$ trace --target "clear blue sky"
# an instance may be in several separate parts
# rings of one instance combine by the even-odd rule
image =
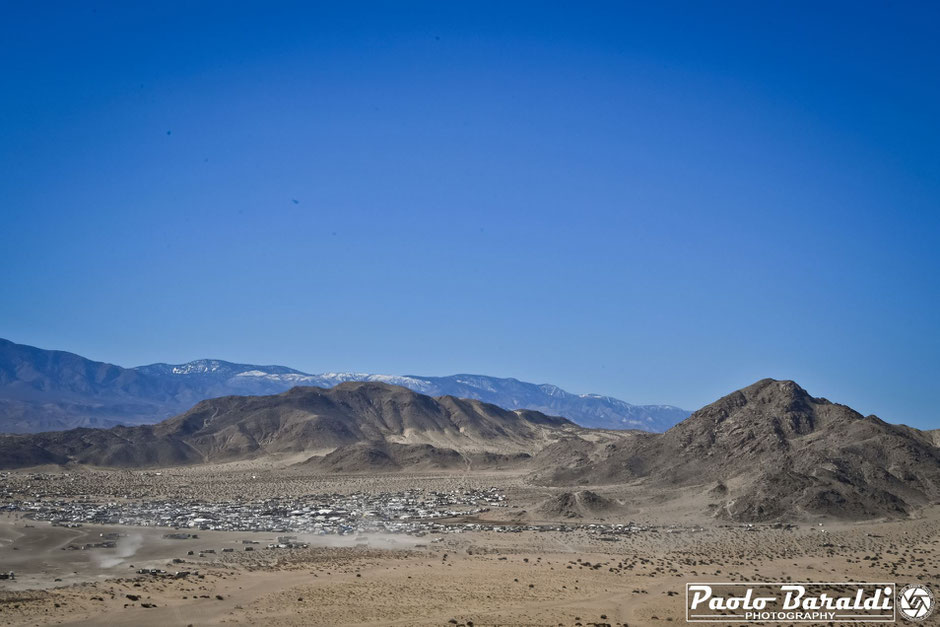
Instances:
[[[126,365],[209,357],[292,366],[310,372],[341,370],[416,374],[486,373],[693,409],[761,377],[794,378],[810,391],[892,421],[939,428],[940,331],[940,13],[933,3],[361,3],[170,3],[5,3],[0,29],[3,96],[0,100],[0,264],[0,337]]]

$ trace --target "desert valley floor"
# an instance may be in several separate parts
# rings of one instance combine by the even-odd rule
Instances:
[[[684,622],[684,583],[698,581],[871,581],[920,582],[940,589],[940,507],[919,510],[911,519],[849,523],[822,521],[746,525],[701,516],[703,495],[693,488],[663,504],[661,494],[645,494],[632,486],[555,488],[530,485],[521,471],[327,476],[268,464],[239,463],[139,471],[47,468],[5,472],[0,487],[0,572],[15,571],[14,580],[0,580],[0,624],[5,625],[527,625],[652,625]],[[388,520],[388,507],[403,514],[380,529],[325,519],[318,534],[292,531],[289,508],[307,502],[332,515],[354,500]],[[95,524],[119,512],[176,509],[192,517],[191,510],[210,512],[188,527]],[[255,525],[244,518],[256,502],[270,528],[253,531],[205,529]],[[418,514],[404,502],[420,503]]]

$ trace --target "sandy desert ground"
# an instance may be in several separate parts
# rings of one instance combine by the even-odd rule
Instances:
[[[159,527],[83,525],[72,529],[29,519],[20,510],[0,514],[0,571],[15,570],[16,580],[0,580],[0,624],[5,625],[428,625],[651,625],[685,622],[684,584],[696,581],[894,581],[901,585],[918,581],[940,590],[940,508],[923,511],[910,520],[855,523],[800,521],[794,526],[733,524],[700,516],[701,497],[691,492],[686,500],[661,505],[654,496],[596,487],[597,492],[619,505],[599,513],[559,512],[570,530],[503,533],[485,530],[412,536],[403,534],[298,535],[299,548],[268,548],[278,533],[200,530],[198,539],[168,539],[163,536],[174,529]],[[448,522],[552,524],[541,505],[561,490],[528,485],[514,473],[322,477],[293,473],[275,467],[230,465],[223,468],[169,469],[161,472],[91,471],[16,472],[3,475],[3,503],[31,498],[109,501],[163,498],[225,500],[277,494],[309,494],[496,486],[506,494],[506,506]],[[639,531],[619,534],[596,533],[589,525],[635,522]],[[109,535],[119,537],[116,547],[66,551]],[[190,572],[183,578],[136,573],[143,568]]]

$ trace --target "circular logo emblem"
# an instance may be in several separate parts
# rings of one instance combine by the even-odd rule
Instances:
[[[910,584],[903,588],[898,595],[898,611],[903,618],[914,621],[922,621],[931,615],[935,607],[935,602],[933,594],[926,586],[914,584]]]

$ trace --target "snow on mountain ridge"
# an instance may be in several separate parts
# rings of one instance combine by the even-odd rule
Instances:
[[[218,360],[196,360],[180,366],[174,366],[171,370],[172,374],[183,374],[206,373],[218,371],[222,366]]]

